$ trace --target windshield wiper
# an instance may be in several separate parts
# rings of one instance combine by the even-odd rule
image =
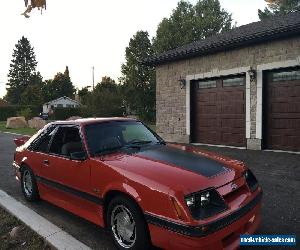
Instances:
[[[125,147],[123,146],[119,146],[117,147],[113,147],[105,149],[99,150],[94,153],[96,155],[101,155],[105,154],[112,153],[121,149]]]
[[[148,140],[133,140],[129,142],[124,146],[127,146],[136,145],[140,144],[140,145],[152,143],[152,141]]]
[[[133,140],[128,143],[122,146],[107,148],[108,149],[99,150],[94,153],[96,155],[102,155],[112,153],[121,149],[131,148],[135,148],[140,149],[141,147],[141,145],[149,144],[153,142],[154,141],[140,140]]]

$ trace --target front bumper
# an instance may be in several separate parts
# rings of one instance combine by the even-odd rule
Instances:
[[[179,224],[146,214],[146,218],[148,223],[152,241],[154,245],[161,247],[164,249],[195,249],[193,248],[202,249],[236,249],[239,245],[239,236],[242,234],[253,234],[257,229],[260,223],[260,210],[261,206],[262,192],[258,192],[254,199],[244,206],[225,217],[207,224],[199,226],[188,226],[183,224]]]

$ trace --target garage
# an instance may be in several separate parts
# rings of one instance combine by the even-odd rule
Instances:
[[[290,14],[241,26],[219,34],[149,57],[144,64],[155,68],[156,74],[156,131],[165,141],[180,143],[194,143],[241,147],[253,150],[267,149],[300,152],[300,94],[299,90],[300,52],[300,11]]]
[[[265,99],[264,107],[265,105],[264,114],[265,119],[264,126],[264,142],[265,148],[279,150],[300,151],[300,68],[295,68],[293,69],[266,72],[265,77],[265,92],[264,101]]]
[[[237,75],[224,78],[209,79],[194,81],[191,84],[191,114],[192,142],[197,143],[236,146],[242,147],[246,145],[245,126],[245,75]]]

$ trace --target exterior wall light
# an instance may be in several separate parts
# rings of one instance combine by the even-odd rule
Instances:
[[[248,72],[250,79],[251,83],[252,82],[256,79],[256,71],[251,67],[249,71]]]
[[[186,84],[186,79],[181,77],[181,75],[179,80],[178,80],[180,84],[180,88],[183,89],[185,88]]]

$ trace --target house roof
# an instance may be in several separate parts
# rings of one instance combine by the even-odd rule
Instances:
[[[161,54],[151,57],[143,62],[145,65],[153,66],[163,64],[168,62],[200,56],[210,54],[235,48],[262,42],[294,35],[300,35],[300,11],[299,11],[282,16],[272,17],[266,20],[252,23],[238,27],[226,32],[211,36],[206,39],[197,41],[181,47],[179,47]]]
[[[62,99],[68,99],[68,100],[77,104],[79,105],[81,104],[77,101],[65,96],[58,98],[54,100],[48,102],[43,105],[50,105],[48,104],[52,105],[51,104],[56,102]]]

